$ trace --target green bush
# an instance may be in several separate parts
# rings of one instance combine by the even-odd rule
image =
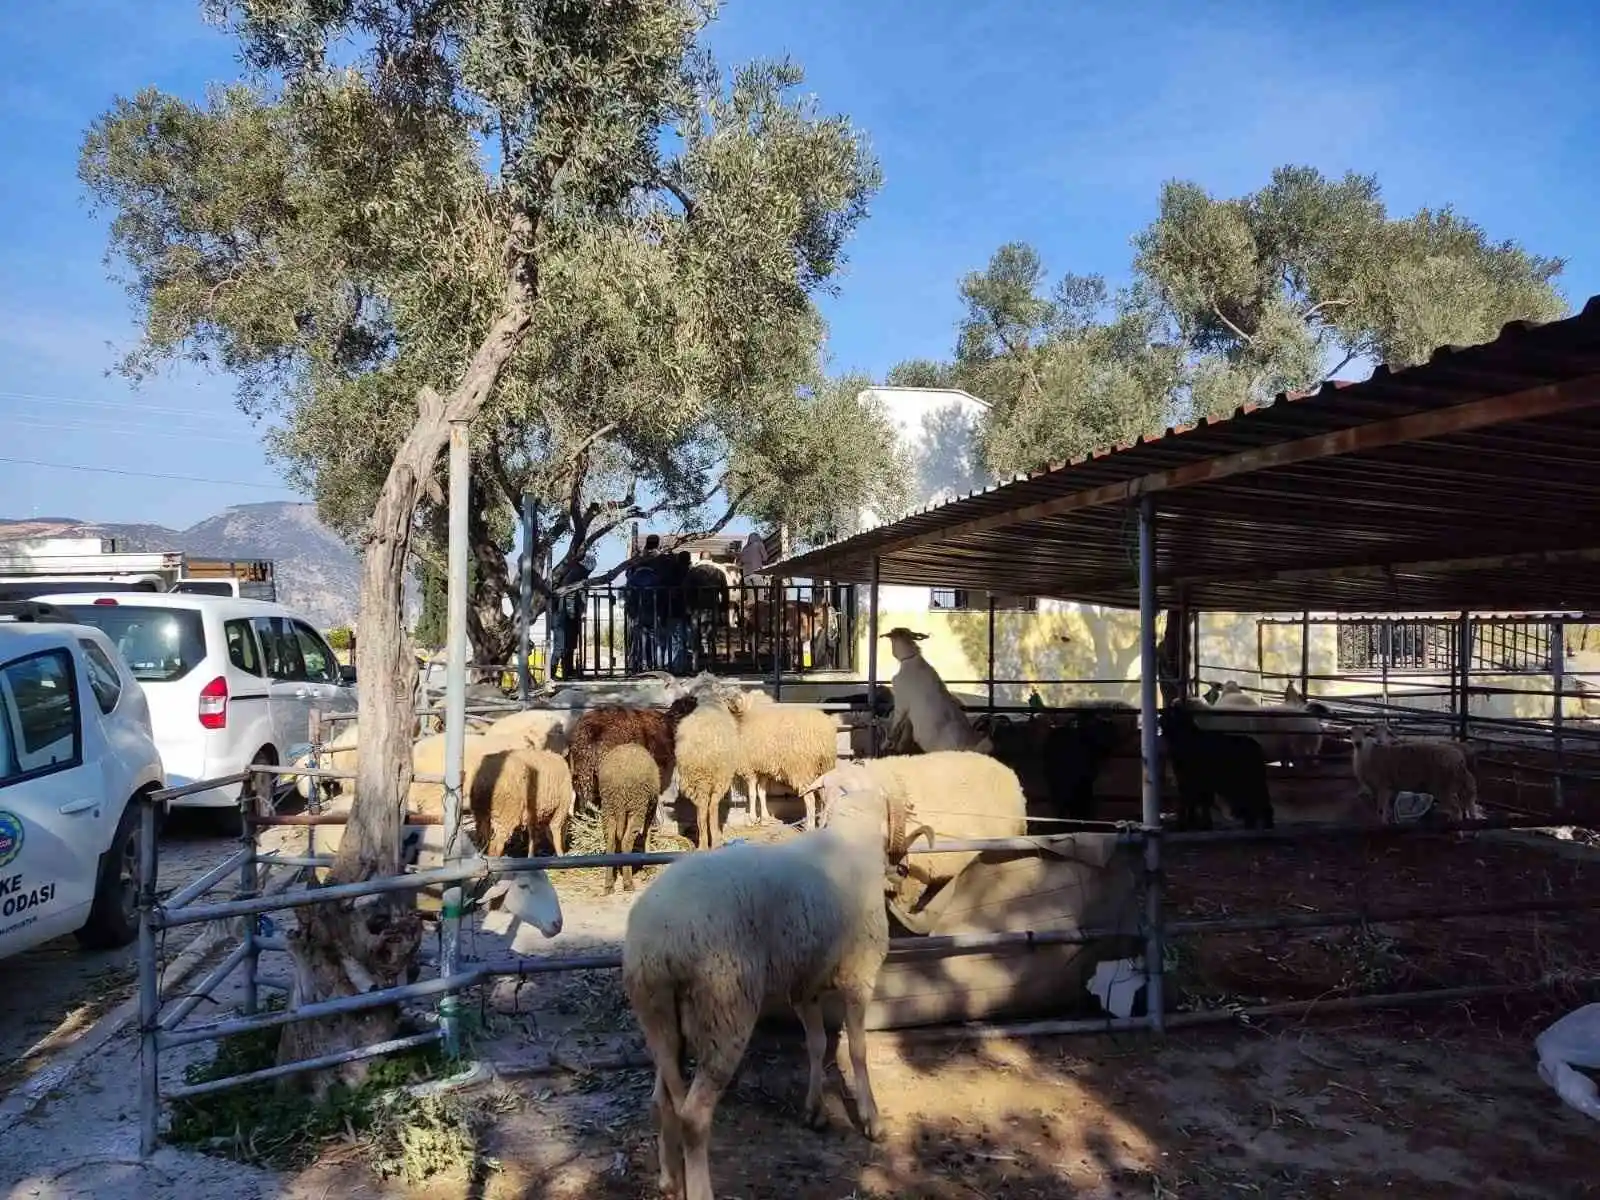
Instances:
[[[353,641],[353,635],[351,629],[344,627],[340,627],[329,630],[327,639],[331,648],[337,652],[345,652],[351,648]]]

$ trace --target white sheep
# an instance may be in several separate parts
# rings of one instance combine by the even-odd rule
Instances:
[[[878,1141],[884,1133],[867,1071],[864,1020],[889,943],[884,897],[907,843],[884,844],[886,830],[903,829],[902,800],[869,782],[834,806],[829,826],[776,844],[734,843],[671,863],[634,905],[628,916],[622,956],[623,984],[657,1070],[652,1102],[658,1125],[660,1187],[684,1200],[713,1200],[707,1145],[716,1104],[735,1074],[766,999],[788,998],[804,1028],[810,1066],[804,1118],[813,1128],[822,1124],[823,1061],[827,1042],[821,1000],[826,993],[841,992],[858,1108],[866,1136]],[[686,1056],[695,1063],[692,1083],[682,1073]]]
[[[988,753],[992,748],[990,740],[974,729],[963,706],[956,700],[934,668],[924,658],[918,645],[928,635],[898,626],[882,636],[890,641],[891,651],[900,664],[892,681],[894,708],[889,727],[887,741],[893,747],[912,740],[922,751],[967,750]]]
[[[519,738],[532,748],[566,753],[572,729],[579,715],[574,710],[555,710],[534,708],[512,713],[493,722],[483,732],[484,736],[505,740]]]
[[[812,784],[812,795],[821,797],[821,811],[828,815],[845,795],[875,786],[904,797],[903,816],[926,828],[939,840],[970,840],[1027,836],[1026,800],[1018,776],[1009,766],[987,755],[970,751],[936,751],[929,754],[891,757],[841,764]],[[981,853],[971,850],[919,855],[898,887],[889,905],[897,920],[912,932],[927,934],[936,920],[923,912],[923,905],[955,878]]]
[[[1293,683],[1286,685],[1283,704],[1262,705],[1231,680],[1224,684],[1213,705],[1193,709],[1196,724],[1202,729],[1251,737],[1260,744],[1267,761],[1301,763],[1319,756],[1324,735],[1321,720],[1308,706]]]
[[[833,717],[822,710],[801,705],[780,705],[763,692],[755,689],[736,698],[733,705],[739,728],[740,759],[738,766],[753,822],[760,823],[769,818],[766,802],[768,781],[776,782],[801,795],[806,804],[806,828],[816,828],[815,794],[809,790],[813,781],[837,764],[838,727]]]
[[[675,734],[675,756],[679,795],[689,800],[696,812],[697,848],[704,849],[715,847],[720,841],[720,806],[729,793],[734,779],[745,775],[745,759],[739,724],[726,705],[715,699],[703,699],[695,710],[679,721]]]
[[[1352,765],[1359,791],[1373,798],[1379,823],[1391,823],[1395,796],[1402,790],[1432,795],[1436,807],[1458,820],[1482,820],[1470,753],[1462,744],[1444,739],[1423,738],[1400,741],[1387,729],[1364,724],[1351,730]]]
[[[336,735],[325,743],[319,753],[314,756],[308,751],[294,760],[292,765],[303,765],[322,770],[335,770],[354,775],[357,768],[357,725],[354,720],[345,723]],[[281,778],[283,783],[292,785],[302,798],[309,802],[315,795],[320,782],[328,794],[353,791],[353,780],[325,779],[286,771]]]
[[[464,813],[469,810],[475,818],[496,808],[495,792],[505,790],[508,795],[525,795],[527,800],[529,848],[531,854],[541,833],[546,834],[556,855],[564,853],[565,831],[573,809],[574,786],[567,760],[552,751],[531,749],[517,736],[502,740],[484,735],[467,735],[464,742],[462,789]],[[441,734],[421,738],[413,747],[413,771],[418,774],[444,774],[445,736]],[[442,811],[444,784],[413,782],[409,798],[410,807],[419,811]],[[532,773],[533,792],[521,791],[526,781],[524,766]],[[513,764],[518,764],[503,785],[500,778]]]

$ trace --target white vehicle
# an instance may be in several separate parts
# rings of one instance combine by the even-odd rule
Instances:
[[[310,712],[355,712],[354,669],[341,667],[329,645],[309,623],[282,605],[247,599],[171,593],[106,592],[38,597],[76,620],[102,630],[122,655],[147,697],[169,787],[242,772],[250,764],[285,763],[309,745]],[[172,805],[236,809],[242,788],[234,784],[175,799]]]
[[[113,948],[129,944],[137,934],[137,878],[141,831],[140,795],[163,786],[162,762],[153,738],[147,699],[108,639],[98,630],[67,622],[38,604],[0,604],[0,959],[71,932],[89,948]]]

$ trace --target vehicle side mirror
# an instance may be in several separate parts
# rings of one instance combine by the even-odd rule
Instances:
[[[352,665],[345,665],[341,664],[338,669],[339,679],[339,683],[346,685],[355,685],[357,681],[357,675],[356,668]]]

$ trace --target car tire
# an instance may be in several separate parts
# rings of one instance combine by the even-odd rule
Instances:
[[[75,935],[84,948],[98,950],[116,949],[127,946],[136,939],[138,931],[138,871],[142,837],[141,820],[141,800],[136,797],[127,804],[120,819],[111,844],[100,857],[89,919]]]
[[[244,831],[241,815],[241,809],[236,806],[231,808],[212,808],[208,810],[213,827],[219,836],[232,837],[241,837]],[[277,765],[280,760],[276,751],[270,744],[258,750],[251,761],[251,765]],[[245,788],[249,786],[248,782],[240,785],[241,799]]]

